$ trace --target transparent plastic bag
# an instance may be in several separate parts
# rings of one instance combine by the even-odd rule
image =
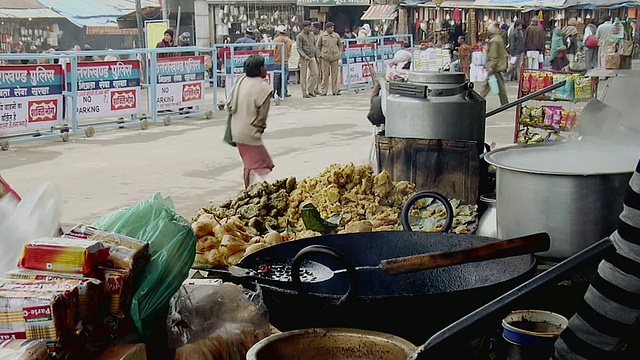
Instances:
[[[0,259],[0,274],[16,268],[18,260],[25,244],[32,240],[39,238],[50,238],[58,235],[59,223],[61,212],[61,198],[59,190],[50,183],[24,195],[20,202],[13,196],[5,196],[0,199],[0,241],[2,252]]]
[[[206,352],[216,359],[222,358],[219,353],[233,355],[229,358],[245,358],[246,351],[258,341],[269,334],[270,328],[267,310],[264,304],[259,286],[255,292],[230,283],[221,283],[212,285],[183,285],[177,293],[171,299],[167,325],[170,349],[176,349],[176,359],[193,358],[195,353]]]
[[[121,209],[98,220],[93,225],[101,229],[111,231],[143,241],[148,242],[152,256],[150,263],[142,270],[138,277],[139,281],[134,284],[134,291],[130,312],[139,335],[147,340],[153,331],[152,327],[158,316],[166,314],[170,299],[180,287],[183,281],[187,278],[195,257],[195,248],[196,238],[188,221],[176,213],[171,197],[164,198],[158,193],[133,207]]]
[[[495,75],[491,75],[488,79],[488,84],[492,94],[497,95],[499,94],[499,90],[498,81]]]

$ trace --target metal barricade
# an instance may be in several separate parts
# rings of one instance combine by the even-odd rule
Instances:
[[[59,136],[66,142],[70,134],[82,131],[88,137],[92,137],[98,127],[122,127],[135,122],[145,131],[149,126],[149,121],[157,122],[159,110],[163,112],[163,124],[170,125],[172,118],[203,114],[209,119],[213,116],[212,111],[200,110],[205,103],[205,54],[212,52],[213,48],[191,47],[175,47],[175,48],[92,51],[66,51],[36,54],[29,53],[15,54],[0,54],[0,60],[14,64],[0,66],[0,148],[7,151],[10,142],[16,143]],[[143,90],[146,90],[149,116],[141,112],[144,102]],[[186,52],[193,56],[180,56]],[[175,101],[163,101],[172,97]]]
[[[63,110],[64,73],[62,66],[54,63],[60,61],[61,56],[52,54],[0,54],[0,61],[11,64],[0,65],[0,149],[8,150],[11,142],[23,142],[60,136],[64,142],[69,140],[68,127],[63,126]],[[37,64],[29,63],[36,60]]]
[[[202,114],[209,120],[214,114],[210,111],[205,111],[201,108],[205,103],[205,53],[212,52],[211,48],[197,47],[174,47],[170,48],[144,49],[144,53],[149,55],[147,78],[147,83],[150,118],[153,122],[157,122],[159,113],[163,114],[163,123],[167,126],[171,124],[172,119]],[[185,56],[185,52],[195,54]]]
[[[138,52],[135,50],[79,51],[54,52],[62,57],[66,80],[65,91],[64,118],[71,121],[71,132],[75,133],[83,131],[86,137],[93,137],[97,128],[105,128],[115,126],[120,127],[141,121],[137,117],[140,111],[142,68],[137,56]]]
[[[404,49],[407,41],[409,42],[410,50],[413,49],[413,36],[410,34],[402,34],[400,35],[391,35],[367,37],[364,44],[358,44],[358,39],[343,39],[344,47],[341,66],[342,80],[342,85],[341,90],[356,91],[372,88],[375,82],[372,71],[384,73],[387,65],[393,58],[396,51]]]
[[[285,52],[284,43],[272,43],[238,44],[215,44],[213,50],[216,57],[221,64],[220,69],[213,74],[214,103],[214,107],[222,111],[225,107],[225,102],[218,102],[218,96],[219,80],[224,81],[225,97],[228,98],[236,79],[240,77],[244,72],[243,65],[244,61],[251,55],[260,55],[264,57],[268,75],[267,80],[271,86],[273,86],[275,74],[280,74],[280,97],[273,97],[277,106],[286,98],[286,83],[288,80],[288,73],[285,62],[284,57]],[[273,47],[281,46],[283,56],[280,63],[275,62]],[[252,47],[249,51],[248,47]]]

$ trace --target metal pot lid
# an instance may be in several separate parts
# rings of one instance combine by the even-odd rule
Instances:
[[[445,72],[423,71],[410,71],[408,77],[408,82],[424,84],[439,84],[460,85],[466,83],[466,77],[464,73],[456,72]]]
[[[494,150],[485,155],[484,159],[490,164],[502,169],[539,174],[558,175],[576,175],[580,176],[593,175],[603,175],[625,173],[632,173],[636,167],[640,158],[640,146],[621,145],[599,142],[570,142],[566,143],[552,143],[529,145],[517,145]]]

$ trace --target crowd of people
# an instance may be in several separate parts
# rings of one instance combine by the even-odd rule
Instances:
[[[517,21],[510,25],[489,21],[486,26],[486,53],[487,57],[485,68],[489,78],[496,82],[501,103],[505,105],[508,101],[504,81],[519,81],[520,68],[539,69],[543,67],[546,45],[544,23],[535,15],[528,24]],[[570,18],[563,27],[558,21],[553,26],[551,34],[551,42],[548,55],[548,64],[551,69],[559,71],[586,71],[598,68],[604,68],[604,48],[606,41],[637,40],[638,36],[631,35],[629,29],[625,29],[624,22],[617,18],[613,20],[609,15],[600,20],[596,19],[586,19],[582,36],[578,29],[579,23],[577,18]],[[449,68],[453,71],[463,71],[469,79],[469,73],[472,51],[471,47],[467,45],[466,36],[458,24],[450,30],[449,42],[454,60]],[[489,92],[489,86],[484,86],[481,90],[481,95],[486,96]],[[577,57],[580,52],[583,56]]]
[[[326,96],[330,93],[335,96],[341,95],[339,88],[339,71],[343,48],[345,41],[352,41],[357,44],[364,44],[371,35],[371,27],[367,24],[360,26],[346,27],[342,35],[336,31],[334,23],[329,21],[324,24],[324,31],[322,23],[305,20],[302,24],[302,31],[297,35],[295,40],[299,61],[299,72],[303,98],[310,98],[318,96]],[[285,25],[276,25],[275,30],[275,36],[270,42],[284,43],[284,46],[274,46],[274,63],[279,64],[284,63],[285,88],[281,89],[282,79],[282,72],[275,72],[273,81],[274,91],[273,96],[281,97],[283,89],[286,97],[292,96],[288,91],[289,73],[289,64],[292,54],[293,40],[286,35],[287,31]],[[244,35],[235,41],[237,50],[253,50],[260,47],[254,28],[248,26]]]

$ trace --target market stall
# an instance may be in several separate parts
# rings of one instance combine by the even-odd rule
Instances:
[[[586,76],[579,73],[562,72],[549,70],[532,70],[526,69],[521,72],[518,90],[518,98],[522,97],[559,82],[566,81],[566,85],[552,92],[543,95],[524,105],[517,105],[516,112],[514,142],[521,144],[530,144],[548,141],[560,141],[568,136],[576,137],[581,114],[584,104],[596,96],[597,92],[598,78]]]

